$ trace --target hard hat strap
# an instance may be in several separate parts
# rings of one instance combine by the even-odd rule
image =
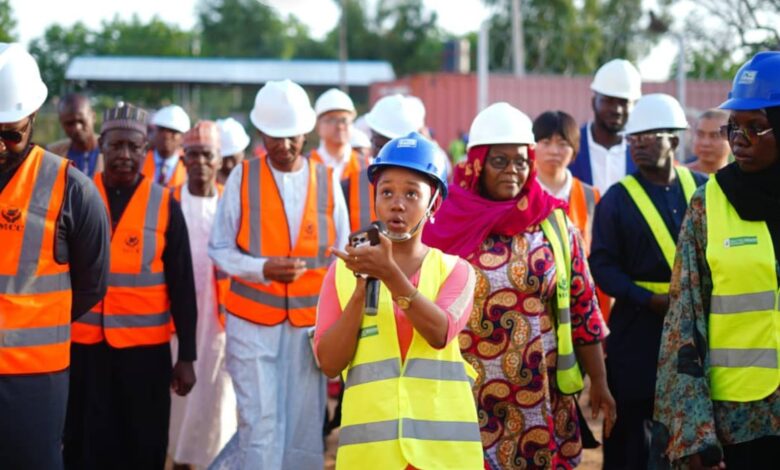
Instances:
[[[423,217],[418,222],[409,232],[402,234],[396,234],[389,231],[385,230],[384,235],[388,237],[392,242],[399,243],[407,241],[417,234],[422,227],[423,223],[431,216],[433,207],[437,200],[440,192],[440,188],[438,185],[432,197]]]

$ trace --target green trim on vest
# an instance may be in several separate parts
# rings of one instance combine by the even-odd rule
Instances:
[[[674,238],[667,228],[660,214],[650,198],[639,182],[632,174],[620,181],[648,225],[670,269],[673,269],[676,246]],[[687,204],[689,204],[692,196],[696,189],[696,184],[691,171],[684,167],[675,167],[675,171],[680,181]],[[669,294],[669,284],[659,282],[634,280],[635,284],[657,294]]]
[[[562,210],[556,209],[541,223],[541,227],[552,248],[556,267],[556,300],[557,322],[556,328],[557,344],[557,355],[556,376],[558,389],[565,394],[575,394],[583,389],[583,379],[577,361],[573,345],[570,314],[570,295],[571,257],[566,216]]]
[[[713,284],[708,321],[709,377],[712,400],[744,402],[760,400],[775,392],[780,384],[780,314],[777,297],[778,283],[774,247],[766,222],[744,220],[740,218],[719,185],[716,178],[711,178],[706,185],[705,195],[707,227],[707,240],[706,257],[712,276]]]

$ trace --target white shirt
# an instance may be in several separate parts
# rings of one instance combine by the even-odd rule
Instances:
[[[345,167],[349,163],[352,152],[352,147],[348,145],[346,146],[345,151],[341,159],[338,159],[328,153],[327,149],[325,147],[324,143],[321,142],[317,150],[317,152],[326,166],[332,169],[335,176],[339,182]]]
[[[573,178],[572,173],[567,168],[565,171],[565,180],[564,184],[558,192],[554,191],[546,186],[542,181],[537,174],[537,179],[541,187],[547,192],[554,197],[564,201],[568,202],[570,195],[572,186]]]
[[[194,364],[198,384],[187,397],[180,397],[172,393],[169,433],[169,452],[176,462],[186,462],[206,468],[237,430],[236,401],[231,380],[226,367],[225,351],[226,337],[217,317],[217,298],[213,264],[207,253],[207,247],[218,205],[217,189],[212,197],[198,197],[191,195],[186,184],[181,192],[181,208],[186,222],[192,257],[194,279],[197,290],[197,305],[198,313],[196,342],[198,359]],[[171,342],[174,352],[179,345],[175,335]]]
[[[154,176],[154,181],[157,182],[159,177],[161,166],[161,162],[165,166],[166,170],[165,177],[165,183],[167,184],[174,173],[177,165],[179,162],[181,157],[175,153],[171,156],[164,159],[158,154],[157,150],[154,150],[153,154],[155,163]]]
[[[591,170],[593,179],[593,186],[597,188],[601,194],[605,194],[608,188],[619,181],[626,176],[626,141],[623,137],[620,144],[612,146],[608,149],[595,142],[592,136],[592,122],[587,125],[587,141],[589,148]]]
[[[208,248],[209,255],[219,268],[231,275],[240,277],[250,282],[258,283],[267,282],[262,272],[267,258],[252,256],[241,251],[236,244],[236,240],[241,218],[241,186],[243,166],[237,166],[230,174],[226,182],[222,198],[220,200]],[[307,191],[301,189],[309,186],[309,159],[303,159],[303,168],[294,172],[282,172],[269,165],[282,199],[288,225],[291,247],[296,244],[303,214]],[[333,218],[336,235],[334,246],[342,250],[347,244],[349,233],[349,219],[342,191],[333,190],[334,201]],[[333,174],[333,189],[339,188],[339,179]],[[279,230],[286,230],[285,224],[280,221]]]

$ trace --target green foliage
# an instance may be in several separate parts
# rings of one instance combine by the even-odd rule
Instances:
[[[287,26],[278,16],[274,9],[256,0],[202,0],[198,8],[198,13],[202,42],[202,54],[206,56],[227,57],[277,57],[286,58],[285,43],[287,39]]]
[[[55,24],[48,27],[42,37],[32,40],[29,46],[30,53],[35,57],[41,71],[42,76],[49,89],[50,96],[64,92],[65,72],[71,58],[79,55],[94,54],[93,33],[82,22],[77,22],[72,27],[68,28]]]
[[[685,35],[687,46],[686,56],[687,66],[686,75],[694,78],[731,80],[740,66],[753,55],[762,50],[780,50],[780,0],[699,0],[696,8],[684,22],[681,28]],[[683,3],[679,0],[661,0],[670,6]],[[676,73],[676,60],[671,73]]]
[[[12,42],[16,40],[16,37],[14,31],[16,27],[16,21],[13,15],[12,9],[10,4],[10,0],[0,0],[0,42]]]
[[[619,57],[634,60],[649,49],[653,41],[642,36],[641,14],[641,0],[522,0],[521,11],[523,22],[523,34],[526,51],[526,70],[534,73],[591,74],[602,64],[613,58]],[[484,0],[486,4],[494,7],[498,10],[491,20],[490,43],[490,70],[510,70],[512,65],[511,22],[511,0]]]
[[[381,56],[392,63],[398,76],[414,72],[440,70],[442,61],[444,36],[436,24],[437,18],[435,13],[425,14],[422,0],[381,0],[378,5],[376,24],[379,28],[380,41],[377,49]]]

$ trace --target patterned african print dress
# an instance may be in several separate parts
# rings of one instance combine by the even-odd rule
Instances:
[[[574,396],[561,395],[556,386],[556,366],[557,346],[554,317],[556,271],[552,249],[539,226],[532,226],[524,233],[511,237],[491,235],[469,260],[478,272],[474,306],[468,325],[459,337],[462,354],[480,374],[474,388],[487,469],[573,468],[579,463],[582,449]],[[580,233],[569,223],[572,260],[571,300],[571,315],[574,345],[597,343],[606,337],[606,329],[596,300],[594,284],[587,265]]]

